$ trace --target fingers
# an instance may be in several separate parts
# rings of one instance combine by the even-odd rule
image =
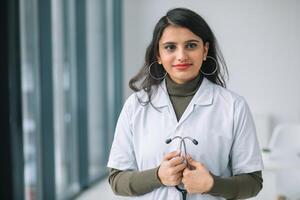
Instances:
[[[183,163],[184,161],[184,157],[180,156],[178,156],[174,158],[169,161],[171,167],[172,166],[176,166]]]
[[[182,181],[182,176],[183,175],[179,174],[175,183],[175,185],[179,185]]]
[[[168,161],[177,156],[179,156],[180,153],[178,151],[175,151],[171,152],[165,155],[164,158],[165,161]]]
[[[174,173],[178,173],[182,171],[186,168],[186,164],[184,163],[182,163],[174,167]]]
[[[172,177],[170,181],[170,184],[171,186],[175,186],[181,183],[182,179],[182,175],[181,174],[177,174],[173,176]]]
[[[176,174],[174,167],[164,166],[161,165],[160,169],[159,167],[158,176],[159,178],[162,183],[167,186],[174,186],[180,183],[182,178],[182,174],[181,172],[177,172]],[[178,171],[180,167],[178,167],[177,169]],[[167,162],[169,161],[165,161],[163,162]],[[185,165],[184,163],[183,165]]]
[[[190,169],[186,167],[183,171],[182,174],[183,177],[188,177],[190,175],[193,170]]]
[[[189,164],[190,165],[193,167],[197,168],[195,169],[200,168],[204,168],[204,165],[201,163],[194,160],[189,156],[187,157],[187,161]]]

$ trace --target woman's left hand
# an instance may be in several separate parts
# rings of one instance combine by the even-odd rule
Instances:
[[[202,163],[198,162],[194,160],[190,157],[187,157],[187,162],[195,169],[191,169],[193,170],[187,168],[183,171],[183,175],[182,182],[184,185],[188,193],[204,193],[210,191],[214,183],[213,178],[209,172]]]

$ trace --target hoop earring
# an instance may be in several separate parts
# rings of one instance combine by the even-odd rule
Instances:
[[[151,63],[148,67],[148,72],[151,78],[153,78],[155,80],[159,80],[159,81],[164,79],[166,77],[167,73],[166,71],[165,74],[161,77],[156,77],[151,74],[151,68],[153,65],[154,64],[159,62],[157,61],[155,61]],[[161,65],[160,63],[159,65]]]
[[[216,59],[215,58],[211,56],[208,56],[206,57],[212,59],[215,63],[215,69],[210,73],[203,72],[200,68],[200,71],[201,73],[208,76],[212,75],[216,72],[218,68],[218,64]]]

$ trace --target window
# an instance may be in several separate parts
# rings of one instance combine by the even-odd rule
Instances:
[[[71,196],[79,190],[78,162],[77,155],[78,148],[77,144],[78,140],[77,133],[77,93],[76,86],[77,82],[76,77],[76,65],[75,52],[76,48],[75,41],[75,0],[69,0],[63,1],[57,0],[52,0],[52,41],[53,75],[53,97],[54,103],[53,107],[54,111],[54,117],[55,169],[55,175],[56,195],[58,199],[65,199]]]
[[[37,4],[36,0],[27,0],[23,1],[20,1],[20,20],[21,29],[20,27],[21,35],[21,68],[22,90],[23,134],[24,168],[24,182],[25,200],[31,200],[40,199],[41,195],[39,192],[40,190],[40,164],[39,166],[40,160],[39,142],[40,134],[40,112],[39,73],[38,45],[37,26]]]
[[[68,0],[64,1],[56,0],[25,0],[20,2],[21,63],[23,128],[24,185],[24,196],[26,200],[46,199],[71,199],[84,188],[103,177],[107,174],[106,165],[115,123],[121,107],[122,98],[122,81],[121,30],[120,26],[121,16],[121,11],[120,1],[96,0]]]
[[[105,5],[102,1],[95,0],[88,3],[87,6],[87,19],[86,21],[87,33],[87,89],[88,129],[88,158],[89,165],[88,169],[89,179],[91,180],[102,175],[105,171],[105,154],[107,129],[107,96],[106,85],[107,69],[106,46],[105,37],[106,39],[105,22],[105,15],[104,17]]]

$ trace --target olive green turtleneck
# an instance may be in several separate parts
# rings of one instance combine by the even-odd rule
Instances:
[[[202,76],[198,76],[192,80],[186,83],[180,84],[178,84],[173,81],[167,75],[166,81],[166,85],[169,96],[175,112],[178,122],[194,95],[197,91],[202,82],[203,78]]]
[[[159,179],[157,174],[159,167],[143,171],[124,171],[116,169],[109,169],[109,182],[115,194],[125,196],[136,196],[145,194],[152,191],[157,188],[163,186]],[[221,177],[213,175],[214,183],[212,189],[207,193],[216,196],[220,196],[229,199],[248,198],[256,195],[262,189],[262,178],[261,171],[246,174],[242,174],[230,177]],[[200,86],[204,77],[198,75],[195,79],[183,84],[178,84],[174,82],[167,76],[166,81],[166,87],[178,121],[179,121],[185,110]]]

